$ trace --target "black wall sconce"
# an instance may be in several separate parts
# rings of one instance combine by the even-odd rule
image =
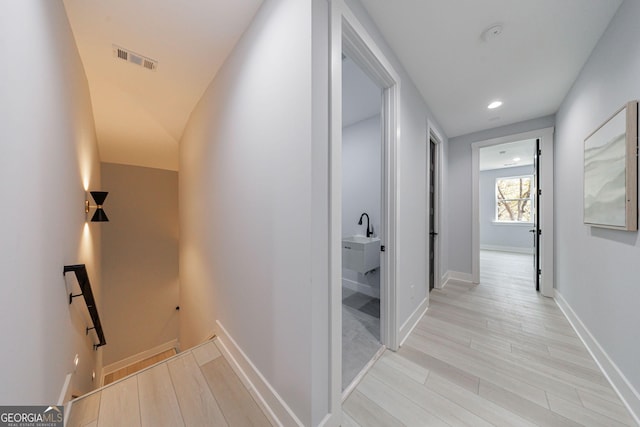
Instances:
[[[108,222],[109,220],[107,216],[102,207],[103,204],[109,192],[97,191],[90,191],[91,195],[97,206],[91,206],[89,200],[85,200],[85,213],[89,213],[90,209],[95,207],[96,211],[91,219],[91,222]]]

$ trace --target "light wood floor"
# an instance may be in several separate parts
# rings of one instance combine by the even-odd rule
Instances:
[[[135,363],[113,372],[105,375],[104,384],[102,385],[107,385],[134,373],[135,373],[164,360],[165,360],[177,354],[175,349],[170,349],[136,363]]]
[[[460,426],[636,426],[631,417],[553,300],[539,296],[533,287],[531,256],[483,251],[481,257],[481,284],[450,283],[442,290],[432,291],[429,311],[397,353],[386,351],[344,403],[344,426]]]
[[[272,426],[269,421],[220,352],[214,340],[194,348],[112,384],[73,402],[67,427],[84,426],[151,426],[155,427],[162,426]]]

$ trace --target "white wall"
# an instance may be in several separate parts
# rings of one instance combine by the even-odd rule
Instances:
[[[380,114],[381,106],[382,102],[381,97],[382,91],[360,67],[347,56],[342,61],[342,75],[343,79],[342,92],[342,124],[343,128],[348,127],[368,118]]]
[[[638,337],[640,289],[638,285],[640,276],[640,241],[638,232],[615,231],[590,227],[583,224],[583,140],[595,129],[628,101],[640,98],[640,27],[637,20],[640,15],[640,1],[627,0],[620,7],[561,106],[557,114],[555,144],[555,166],[556,275],[555,280],[557,289],[635,389],[640,391],[640,341]],[[635,403],[640,409],[640,402]]]
[[[178,173],[173,171],[108,163],[102,163],[102,188],[110,193],[105,203],[105,211],[111,221],[103,226],[105,231],[102,237],[102,265],[104,313],[103,325],[110,344],[104,348],[104,364],[108,365],[134,355],[176,340],[178,333],[178,312],[175,307],[179,305],[178,259]]]
[[[370,224],[373,228],[375,237],[379,235],[381,210],[380,200],[381,192],[381,130],[380,116],[378,115],[354,124],[343,129],[342,154],[342,236],[361,235],[366,235],[366,216],[362,225],[358,225],[358,221],[362,213],[366,212],[370,218]],[[379,270],[366,275],[343,268],[343,278],[355,283],[373,288],[370,292],[379,294],[380,279]]]
[[[0,237],[0,259],[3,275],[0,297],[4,305],[0,313],[0,335],[2,339],[2,379],[0,383],[0,404],[51,404],[57,402],[67,374],[73,371],[74,354],[79,354],[80,363],[71,385],[72,392],[85,392],[91,390],[91,372],[100,362],[101,350],[94,352],[91,347],[91,336],[85,337],[84,325],[73,321],[83,313],[77,311],[81,306],[78,299],[70,306],[62,272],[64,265],[86,262],[97,303],[101,306],[99,253],[100,224],[86,224],[84,211],[85,189],[100,190],[99,165],[88,86],[62,2],[36,1],[12,1],[0,3],[0,48],[5,56],[0,72],[0,125],[2,134],[0,146]]]
[[[555,116],[548,116],[540,118],[453,138],[449,140],[447,164],[448,164],[447,183],[448,201],[446,207],[449,234],[448,243],[448,267],[450,271],[468,274],[472,272],[471,246],[472,228],[472,184],[471,145],[476,142],[542,129],[554,126]]]
[[[398,176],[397,257],[398,261],[397,278],[397,299],[398,303],[397,324],[400,328],[411,316],[428,294],[428,285],[427,218],[426,214],[427,198],[427,123],[431,125],[437,133],[443,137],[442,143],[446,146],[447,142],[444,134],[413,83],[371,19],[366,11],[358,0],[346,0],[347,4],[365,28],[399,75],[401,80],[401,89],[399,97],[399,126],[401,130],[398,145]],[[441,273],[446,272],[447,254],[443,253],[441,259]],[[448,238],[446,230],[441,230],[440,239],[444,241]],[[443,191],[447,186],[446,180],[447,174],[445,164],[443,174],[444,180]]]
[[[343,237],[357,234],[366,235],[366,216],[363,220],[363,224],[358,226],[358,221],[362,213],[366,212],[369,216],[375,235],[378,235],[380,229],[381,163],[381,140],[380,117],[376,116],[343,129],[343,145],[342,149],[343,157],[343,192],[342,196],[343,200],[342,230]]]
[[[480,240],[481,247],[498,249],[502,248],[506,250],[511,249],[519,251],[533,251],[533,239],[532,235],[529,231],[533,225],[521,224],[501,224],[495,222],[496,216],[496,201],[495,190],[497,178],[529,175],[533,175],[533,165],[480,171],[479,202]]]
[[[327,414],[328,342],[327,320],[328,218],[327,191],[328,175],[328,52],[327,47],[328,3],[323,1],[267,0],[194,111],[181,142],[180,209],[181,343],[187,347],[205,339],[219,320],[253,364],[303,423],[315,425]],[[426,252],[426,155],[427,121],[433,119],[420,96],[359,4],[349,2],[402,76],[401,115],[402,141],[399,146],[400,189],[398,297],[400,326],[427,295]]]
[[[251,362],[303,423],[311,425],[313,364],[323,362],[312,357],[312,227],[322,227],[322,223],[312,223],[312,54],[311,3],[298,0],[266,0],[193,112],[181,141],[180,164],[180,249],[181,313],[180,340],[185,348],[200,342],[212,331],[218,331],[216,320],[220,323]],[[321,371],[327,378],[327,365]]]

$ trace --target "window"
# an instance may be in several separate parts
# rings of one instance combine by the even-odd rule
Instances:
[[[531,213],[532,202],[531,197],[532,176],[521,176],[517,177],[502,177],[496,179],[496,222],[520,222],[527,223],[532,222]]]

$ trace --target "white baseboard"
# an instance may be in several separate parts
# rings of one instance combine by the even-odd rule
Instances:
[[[631,413],[636,423],[640,424],[640,395],[637,391],[608,355],[560,293],[556,289],[555,294],[555,300],[561,310],[598,365],[611,385],[627,408]]]
[[[236,373],[267,415],[275,425],[282,426],[304,426],[291,409],[247,356],[219,321],[216,321],[218,328],[217,340],[220,348]]]
[[[329,413],[322,419],[318,425],[318,427],[340,427],[341,425],[340,421],[336,421],[338,420],[338,418],[335,414]]]
[[[400,328],[399,333],[399,347],[402,346],[413,330],[417,325],[420,320],[428,310],[428,306],[429,300],[427,295],[423,300],[418,306],[407,320],[403,324]]]
[[[71,399],[68,398],[68,394],[70,393],[69,389],[73,373],[70,373],[66,375],[65,380],[58,399],[57,405],[63,405]]]
[[[481,250],[488,250],[493,251],[508,252],[528,254],[533,254],[533,248],[512,247],[508,246],[492,245],[487,245],[481,244],[480,247]]]
[[[177,338],[168,342],[147,350],[110,364],[105,366],[102,371],[102,380],[101,384],[104,384],[104,377],[109,374],[123,368],[146,359],[170,349],[175,348],[179,351],[179,344]]]
[[[342,278],[342,285],[346,288],[355,292],[358,292],[371,297],[380,299],[380,290],[373,287],[367,284],[363,284],[346,278]]]
[[[460,282],[473,283],[472,276],[471,274],[458,272],[454,271],[446,271],[448,272],[444,275],[442,287],[446,286],[449,281],[456,281]]]
[[[344,403],[352,392],[356,389],[359,384],[364,378],[368,372],[388,348],[382,345],[381,346],[371,359],[365,365],[352,381],[350,385],[344,390],[343,390],[341,398],[343,403]]]
[[[440,283],[436,285],[440,285],[435,287],[438,289],[443,289],[446,285],[449,279],[450,275],[450,271],[447,271],[441,278]]]

